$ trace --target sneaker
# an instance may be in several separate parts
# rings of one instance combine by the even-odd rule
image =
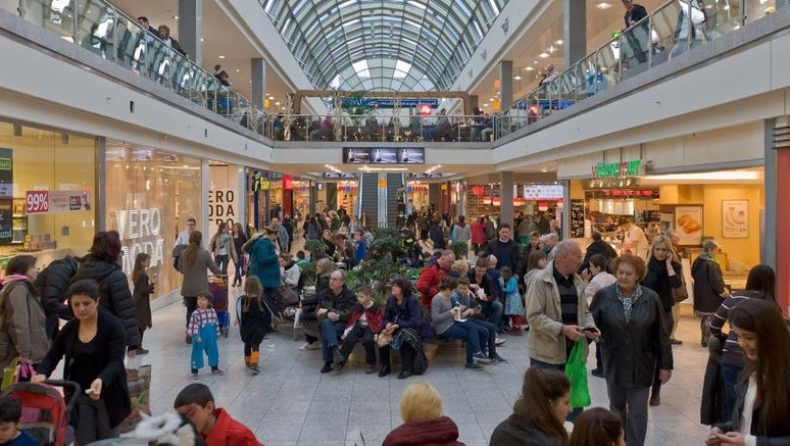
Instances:
[[[491,359],[481,352],[480,352],[473,354],[473,360],[477,362],[488,363],[494,362]]]
[[[495,353],[494,354],[489,356],[489,357],[493,364],[494,363],[506,363],[509,361],[508,360],[500,356],[499,354]]]
[[[259,374],[260,372],[259,365],[255,364],[254,364],[249,367],[249,368],[253,376],[255,376]]]
[[[192,372],[192,376],[193,380],[197,380],[199,378],[198,373],[199,372]]]
[[[299,349],[301,351],[309,351],[316,350],[320,349],[320,344],[319,346],[318,342],[308,343],[307,342],[300,346]]]
[[[480,371],[484,370],[484,367],[474,362],[470,363],[466,363],[464,367],[468,369],[471,369]]]
[[[495,344],[496,346],[500,346],[504,344],[506,341],[506,339],[501,337],[497,335],[495,340]]]
[[[211,373],[216,376],[220,376],[224,375],[224,371],[223,371],[220,369],[213,369]]]
[[[332,363],[330,362],[327,363],[326,362],[322,368],[321,367],[320,373],[324,374],[332,371]]]

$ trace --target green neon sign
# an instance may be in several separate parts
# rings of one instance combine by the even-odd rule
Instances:
[[[641,175],[642,169],[641,160],[632,160],[615,163],[600,163],[592,167],[592,177],[596,179],[637,177]]]

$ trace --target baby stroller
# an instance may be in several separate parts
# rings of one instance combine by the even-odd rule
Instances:
[[[33,437],[39,445],[52,446],[64,446],[72,443],[73,432],[69,426],[69,415],[80,393],[80,387],[76,382],[56,380],[48,380],[41,384],[22,382],[14,384],[3,392],[3,396],[10,396],[20,401],[22,408],[22,416],[18,427]],[[66,404],[65,397],[54,387],[63,387],[65,391],[75,396]]]
[[[213,308],[215,309],[220,326],[221,335],[228,338],[230,321],[228,310],[228,286],[225,276],[220,277],[211,277],[209,280],[209,290],[213,296]]]

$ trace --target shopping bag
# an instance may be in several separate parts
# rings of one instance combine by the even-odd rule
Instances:
[[[19,360],[18,356],[12,360],[12,361],[4,370],[2,385],[0,386],[0,390],[5,390],[9,387],[16,382],[16,377]]]
[[[135,427],[143,418],[141,414],[144,413],[148,416],[151,416],[150,403],[150,395],[151,365],[140,365],[138,357],[131,360],[127,366],[127,383],[131,400],[131,406],[132,410],[129,416],[119,425],[119,432],[127,432],[133,430]]]
[[[571,351],[568,361],[565,368],[565,372],[571,383],[571,392],[570,403],[572,408],[583,408],[591,405],[591,399],[588,386],[587,370],[585,360],[585,346],[586,340],[580,339],[574,346]]]

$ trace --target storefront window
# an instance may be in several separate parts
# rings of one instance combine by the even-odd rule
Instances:
[[[90,247],[95,230],[96,150],[96,139],[48,131],[30,127],[0,122],[0,266],[4,268],[8,259],[20,253],[32,254],[38,258],[38,266],[44,269],[51,261],[70,255],[84,255]]]
[[[151,266],[147,274],[155,283],[156,297],[180,288],[182,276],[174,268],[171,252],[178,233],[186,228],[186,220],[191,217],[199,218],[201,209],[201,161],[193,158],[170,154],[153,149],[130,147],[108,142],[106,154],[106,185],[107,227],[118,231],[121,235],[124,254],[123,264],[124,272],[130,276],[132,272],[136,255],[142,251],[151,255]]]

